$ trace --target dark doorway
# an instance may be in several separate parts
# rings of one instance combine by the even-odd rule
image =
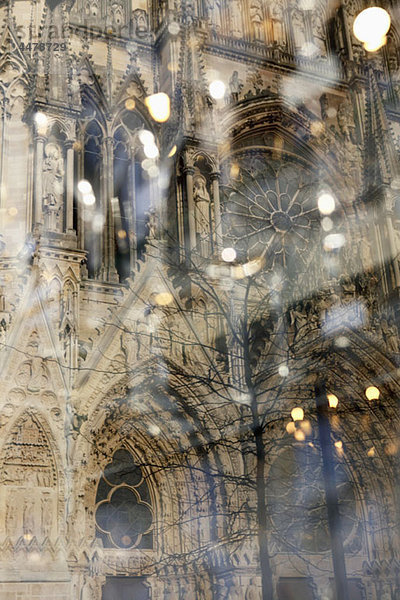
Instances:
[[[144,578],[136,577],[107,577],[105,586],[103,587],[102,600],[150,600],[150,594],[149,589],[144,582]]]
[[[311,579],[303,578],[281,578],[278,583],[278,596],[279,600],[314,600],[314,596],[311,585],[312,583]]]

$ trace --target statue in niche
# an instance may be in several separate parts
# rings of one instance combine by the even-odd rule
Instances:
[[[231,0],[230,5],[230,27],[233,37],[241,37],[243,34],[242,16],[241,18],[242,8],[240,0]]]
[[[206,178],[199,172],[194,176],[193,183],[193,197],[195,205],[195,213],[196,235],[200,243],[200,250],[203,256],[207,256],[209,248],[210,224],[210,196],[208,192]]]
[[[25,499],[23,509],[23,532],[25,536],[34,536],[35,526],[34,505],[34,501],[30,499]]]
[[[389,324],[386,319],[381,319],[381,329],[382,335],[386,345],[387,351],[390,353],[394,353],[399,354],[399,348],[398,335],[396,327],[391,320]]]
[[[41,499],[41,530],[43,538],[49,538],[51,535],[53,515],[52,514],[52,505],[51,498],[48,494],[44,494]]]
[[[62,207],[62,202],[64,183],[64,173],[63,158],[59,146],[51,141],[45,148],[45,158],[43,166],[43,197],[45,217],[45,228],[54,231],[62,231],[62,221],[61,217]]]
[[[329,103],[327,95],[325,93],[320,96],[319,100],[320,104],[321,118],[324,122],[328,119],[328,115]]]
[[[284,31],[284,27],[283,10],[281,4],[277,2],[273,2],[270,7],[270,18],[272,33],[272,41],[279,45],[285,45],[286,43]]]
[[[210,24],[214,29],[219,30],[221,25],[220,8],[220,0],[206,0],[207,13],[208,19]]]
[[[198,594],[198,599],[201,600],[211,600],[212,598],[212,593],[211,584],[208,578],[208,577],[202,575],[199,579],[197,588]]]
[[[10,538],[16,534],[18,525],[18,504],[15,499],[11,494],[6,504],[5,519],[5,527],[6,533]]]
[[[236,102],[239,100],[239,96],[241,91],[243,87],[243,84],[239,78],[238,71],[234,70],[236,71],[233,71],[232,75],[229,81],[229,87],[230,89],[232,102]]]
[[[253,37],[255,41],[259,41],[263,40],[263,18],[262,5],[261,0],[250,0],[250,19],[252,26],[252,31]]]
[[[316,11],[312,15],[312,24],[313,38],[315,45],[318,49],[318,55],[321,57],[327,57],[326,42],[326,37],[323,23],[320,13]]]
[[[297,9],[294,9],[291,16],[292,26],[293,30],[294,42],[295,47],[297,50],[302,48],[306,44],[305,30],[304,17],[302,12]]]
[[[17,374],[17,382],[23,385],[26,385],[28,392],[36,393],[45,387],[49,379],[44,359],[37,355],[39,350],[39,340],[37,332],[34,331],[31,335],[28,342],[28,352],[31,357],[32,358],[22,364]]]
[[[256,583],[256,579],[252,578],[247,588],[245,596],[245,600],[260,600],[260,596],[259,589]]]
[[[354,143],[355,139],[355,127],[353,115],[353,109],[349,99],[347,99],[339,105],[337,112],[337,120],[340,131],[346,142],[350,142]]]

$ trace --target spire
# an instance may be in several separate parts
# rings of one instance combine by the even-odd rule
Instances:
[[[369,65],[368,70],[366,101],[366,125],[365,148],[365,170],[364,177],[365,189],[370,192],[376,191],[382,186],[387,186],[394,182],[400,181],[400,173],[397,154],[390,130],[381,94],[372,65]]]

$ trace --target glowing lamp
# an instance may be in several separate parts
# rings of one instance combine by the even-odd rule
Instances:
[[[330,409],[331,408],[336,408],[338,405],[339,401],[336,395],[332,394],[328,394],[327,397]]]
[[[374,386],[370,386],[365,390],[365,394],[366,396],[369,401],[378,400],[380,395],[380,392],[378,388]]]
[[[304,417],[304,412],[302,408],[300,407],[296,407],[292,409],[291,414],[293,421],[302,421]]]

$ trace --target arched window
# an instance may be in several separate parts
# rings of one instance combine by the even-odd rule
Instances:
[[[130,549],[134,548],[149,549],[153,548],[153,513],[149,489],[140,467],[136,465],[132,454],[125,448],[120,448],[114,454],[111,461],[107,464],[101,477],[97,488],[95,517],[96,525],[96,536],[101,539],[105,548],[117,548]]]
[[[148,232],[148,214],[150,206],[150,181],[146,176],[142,164],[145,157],[140,143],[137,137],[137,132],[144,128],[148,128],[138,113],[126,112],[121,115],[120,123],[117,127],[114,134],[114,195],[118,200],[115,217],[117,249],[116,260],[116,266],[121,280],[125,279],[130,273],[135,261],[142,258],[146,239]]]

